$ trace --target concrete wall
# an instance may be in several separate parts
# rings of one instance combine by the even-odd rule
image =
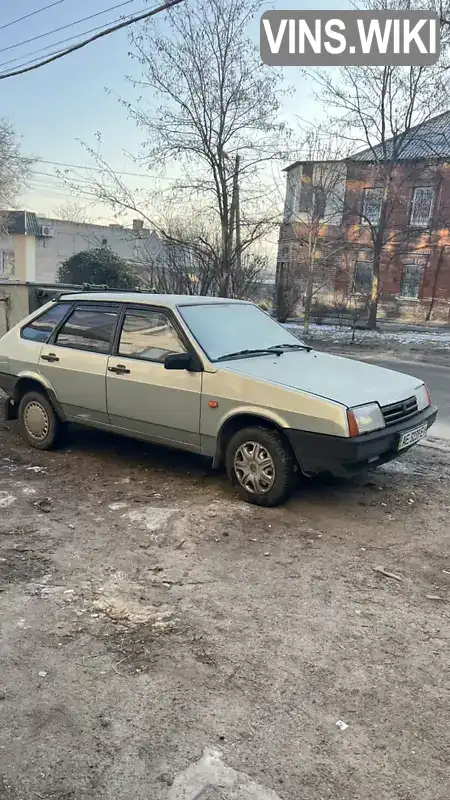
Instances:
[[[141,264],[148,260],[148,257],[153,255],[154,235],[145,230],[136,231],[116,225],[105,226],[71,222],[38,216],[39,225],[50,227],[54,234],[50,237],[32,237],[35,243],[35,275],[27,279],[42,282],[55,282],[59,264],[77,252],[107,246],[126,261]],[[0,236],[0,281],[17,274],[14,268],[15,254],[17,247],[16,236]]]

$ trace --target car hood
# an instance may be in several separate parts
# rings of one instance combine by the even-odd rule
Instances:
[[[376,401],[382,406],[406,399],[414,394],[415,389],[423,383],[420,379],[394,371],[351,359],[314,351],[299,350],[294,352],[286,352],[279,356],[258,356],[223,362],[220,367],[227,371],[274,383],[329,399],[349,407]]]

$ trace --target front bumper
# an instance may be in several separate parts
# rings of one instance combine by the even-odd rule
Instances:
[[[406,421],[374,432],[354,437],[340,437],[288,429],[286,432],[300,467],[305,474],[330,473],[338,477],[347,477],[366,469],[373,468],[393,459],[410,449],[412,445],[399,451],[398,447],[400,435],[404,432],[415,428],[426,422],[429,428],[435,421],[438,411],[436,406],[429,407]]]

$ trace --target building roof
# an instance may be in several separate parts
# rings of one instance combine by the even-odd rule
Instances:
[[[450,110],[411,128],[404,140],[397,158],[402,161],[427,160],[437,160],[450,159]],[[373,162],[383,160],[383,151],[382,144],[377,144],[372,149],[368,148],[352,155],[346,160],[364,162]],[[387,161],[392,156],[394,137],[386,141],[386,151]]]
[[[411,128],[403,141],[400,153],[396,155],[397,160],[407,161],[426,160],[450,160],[450,110],[441,114]],[[337,161],[348,162],[364,162],[369,163],[383,160],[383,146],[379,144],[371,148],[366,148],[343,159],[337,159]],[[386,156],[388,161],[392,156],[394,138],[386,140]],[[296,161],[282,170],[287,172],[300,165],[314,162],[310,161]]]
[[[184,305],[199,305],[227,303],[245,303],[245,301],[209,296],[159,294],[139,292],[101,291],[103,292],[67,292],[65,291],[61,293],[61,298],[68,299],[75,301],[86,301],[132,303],[136,303],[157,306],[163,306],[173,308]]]
[[[7,220],[7,230],[10,235],[31,235],[40,236],[40,225],[36,215],[34,212],[22,211],[8,211],[3,212]]]

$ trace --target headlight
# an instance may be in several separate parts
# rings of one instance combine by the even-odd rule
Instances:
[[[415,393],[417,401],[418,411],[421,411],[431,405],[431,399],[429,391],[426,385],[423,384],[415,390]]]
[[[352,408],[347,411],[350,436],[355,436],[384,428],[385,424],[384,418],[378,403],[370,403]]]

